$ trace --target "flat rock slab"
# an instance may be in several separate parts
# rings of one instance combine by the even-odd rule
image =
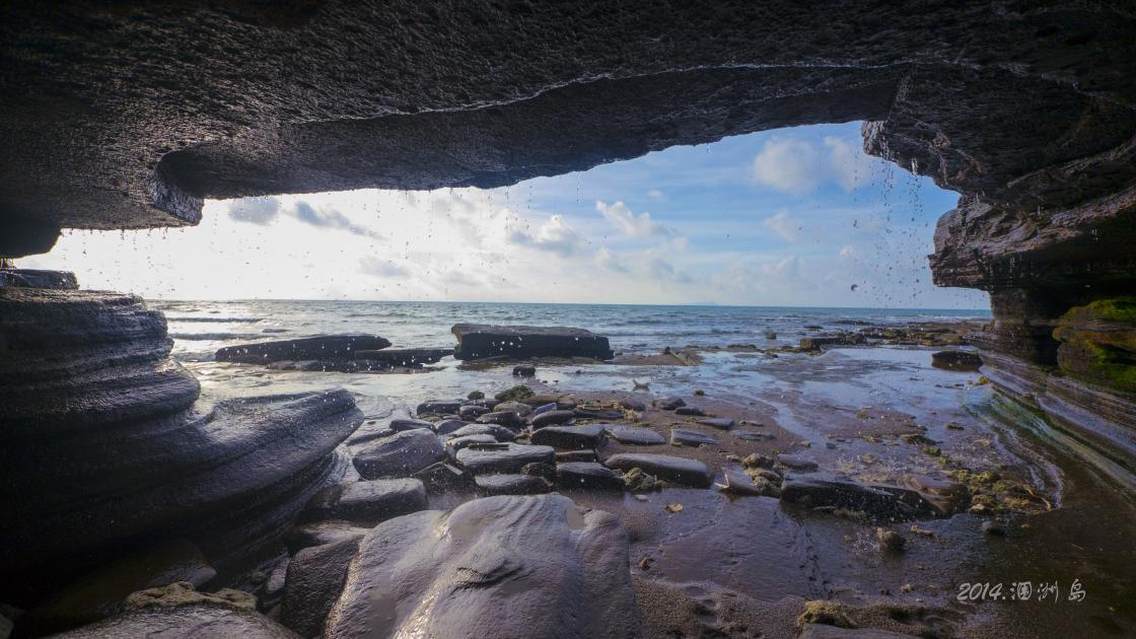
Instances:
[[[502,426],[493,424],[469,424],[449,434],[451,438],[456,438],[474,435],[488,435],[501,442],[510,442],[514,440],[516,436],[514,432]]]
[[[818,463],[814,460],[799,455],[789,454],[780,454],[776,456],[777,464],[789,469],[799,472],[812,472],[818,469]]]
[[[415,429],[396,433],[391,436],[364,444],[356,450],[353,462],[360,475],[366,479],[375,479],[397,477],[406,477],[436,462],[443,461],[446,457],[445,449],[433,431],[426,429]]]
[[[352,482],[344,486],[337,502],[332,508],[330,514],[337,519],[375,523],[397,516],[425,509],[427,505],[427,496],[423,483],[417,479],[399,478]]]
[[[698,487],[707,487],[711,484],[712,476],[707,466],[699,461],[675,456],[640,453],[625,453],[612,456],[606,459],[604,463],[610,468],[626,471],[636,467],[652,475],[668,481]]]
[[[483,496],[508,495],[530,495],[547,493],[551,490],[551,486],[543,477],[525,474],[489,474],[476,476],[475,481],[477,493]]]
[[[703,445],[717,445],[719,441],[715,438],[696,431],[678,428],[673,428],[671,431],[670,441],[671,445],[690,446],[695,447]]]
[[[430,493],[440,493],[447,490],[468,487],[471,481],[471,476],[463,469],[447,462],[438,462],[414,474],[414,478],[420,480]]]
[[[977,353],[965,351],[946,350],[933,353],[931,362],[933,367],[964,372],[974,372],[979,370],[982,365],[981,357]]]
[[[736,426],[736,421],[730,418],[717,417],[698,420],[699,424],[705,425],[722,430],[730,430]]]
[[[435,427],[434,423],[423,420],[407,418],[395,418],[390,421],[389,428],[394,431],[399,432],[407,430],[420,429],[424,429],[433,430]]]
[[[700,408],[692,406],[681,406],[675,409],[675,414],[683,416],[696,416],[700,417],[705,415],[704,411]]]
[[[466,426],[470,425],[469,423],[460,419],[447,419],[432,425],[435,432],[439,435],[448,435]]]
[[[493,436],[487,433],[483,433],[451,438],[446,441],[445,445],[448,450],[455,454],[459,451],[472,445],[483,444],[502,443]]]
[[[505,448],[484,450],[467,447],[458,452],[456,458],[468,471],[475,475],[499,473],[519,473],[524,466],[529,463],[555,463],[555,451],[551,446],[531,445],[525,445],[510,443]]]
[[[733,433],[736,438],[744,441],[753,442],[769,441],[776,439],[776,436],[770,433],[758,431],[737,431]]]
[[[566,423],[575,417],[575,412],[570,410],[548,410],[534,416],[529,420],[531,425],[535,429],[540,429],[549,426],[560,425]]]
[[[458,341],[455,357],[462,360],[473,360],[494,357],[525,358],[546,356],[559,357],[584,357],[605,360],[613,358],[608,338],[596,335],[585,329],[562,327],[505,326],[497,325],[457,324],[451,328]]]
[[[376,364],[387,367],[414,367],[438,362],[443,358],[453,354],[453,348],[415,348],[410,349],[362,350],[354,353],[354,360],[365,361],[369,364]]]
[[[491,409],[485,406],[471,404],[462,406],[458,409],[458,414],[461,419],[469,421],[474,421],[479,417],[487,413],[491,412]]]
[[[606,427],[602,424],[590,424],[578,426],[549,426],[534,432],[530,439],[533,444],[551,446],[564,449],[594,449],[602,445],[606,437]]]
[[[662,435],[656,432],[646,428],[620,425],[607,425],[606,428],[609,435],[621,444],[632,445],[661,445],[666,443],[666,438]]]
[[[557,464],[556,471],[557,486],[562,489],[609,490],[615,490],[622,491],[624,487],[623,479],[617,475],[610,469],[603,465],[595,462],[567,462]]]
[[[940,516],[940,512],[916,491],[907,489],[887,486],[867,485],[849,481],[823,477],[790,477],[786,478],[781,489],[781,501],[811,508],[831,507],[864,512],[873,517],[898,521],[910,519],[920,516]]]
[[[477,418],[477,423],[484,424],[495,424],[508,427],[517,428],[523,427],[523,422],[520,416],[515,411],[495,411],[484,414]]]
[[[451,400],[429,400],[419,404],[416,409],[416,415],[419,417],[430,415],[437,415],[441,416],[457,414],[463,404],[459,401]]]
[[[628,534],[616,518],[606,512],[580,509],[568,498],[558,495],[488,497],[467,502],[448,512],[424,511],[382,523],[364,538],[342,594],[329,616],[324,635],[330,639],[384,638],[402,636],[513,639],[520,637],[556,637],[560,639],[626,639],[639,636],[639,613],[630,583]]]
[[[289,531],[285,538],[285,542],[289,552],[294,554],[304,548],[332,544],[347,539],[360,539],[369,531],[369,527],[364,527],[353,522],[333,520],[308,523],[296,526]]]
[[[161,637],[165,639],[220,639],[236,637],[243,639],[296,639],[300,636],[255,611],[241,610],[218,604],[196,603],[178,606],[172,610],[166,607],[151,606],[131,611],[95,624],[85,626],[53,636],[66,639],[135,639],[139,637]]]
[[[215,361],[264,364],[277,361],[352,359],[357,351],[376,351],[391,346],[389,340],[378,336],[368,335],[333,335],[287,340],[275,341],[226,347],[218,350],[215,355]]]

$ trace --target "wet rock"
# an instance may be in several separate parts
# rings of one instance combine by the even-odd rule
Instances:
[[[699,416],[697,417],[705,416],[703,410],[697,407],[689,406],[679,406],[674,411],[676,415],[685,416]]]
[[[698,424],[706,425],[721,430],[730,430],[736,426],[736,422],[734,419],[721,417],[715,417],[698,420]]]
[[[666,438],[662,435],[647,428],[621,425],[606,425],[607,431],[611,437],[620,443],[630,445],[661,445],[666,443]]]
[[[525,474],[488,474],[486,475],[476,475],[475,480],[476,490],[480,496],[511,495],[530,495],[548,493],[551,489],[551,485],[547,480],[540,476]]]
[[[416,479],[421,481],[429,493],[440,493],[450,490],[468,487],[473,479],[462,469],[448,462],[439,462],[419,471],[412,476]],[[455,452],[461,448],[454,448]]]
[[[133,610],[98,623],[85,626],[54,636],[63,639],[135,639],[139,637],[161,637],[165,639],[219,639],[233,637],[245,639],[295,639],[299,636],[258,612],[238,609],[212,603],[203,602],[178,605],[175,612],[157,607],[150,607]]]
[[[838,333],[801,338],[799,342],[799,349],[803,351],[820,351],[823,347],[830,346],[862,345],[866,340],[865,336],[859,333],[845,332]]]
[[[670,436],[670,442],[672,445],[697,447],[703,445],[717,445],[719,441],[715,438],[696,431],[678,428],[672,428]]]
[[[677,409],[686,405],[685,401],[683,399],[676,397],[667,397],[656,401],[656,406],[662,410],[672,411]]]
[[[514,367],[512,374],[516,377],[524,377],[531,378],[536,376],[536,370],[535,366],[527,365],[519,365]]]
[[[558,451],[556,454],[556,459],[558,463],[563,462],[593,462],[598,460],[598,456],[594,450],[577,450],[573,451]]]
[[[440,400],[429,400],[419,404],[416,409],[416,416],[421,417],[431,415],[444,416],[458,413],[462,405],[460,401]]]
[[[647,404],[642,400],[631,398],[625,398],[620,401],[620,406],[625,409],[640,412],[645,412],[647,409]]]
[[[471,424],[467,422],[459,419],[448,419],[439,422],[433,425],[434,432],[441,436],[448,435]]]
[[[265,364],[280,361],[352,359],[357,351],[377,351],[388,347],[392,344],[382,337],[370,335],[332,335],[290,340],[284,340],[233,346],[219,349],[214,356],[217,362],[229,362]]]
[[[608,468],[601,464],[593,462],[570,462],[556,464],[556,482],[559,489],[615,490],[623,491],[624,486],[624,480]]]
[[[78,288],[78,283],[73,273],[63,271],[45,270],[0,268],[0,287],[18,287],[44,289],[69,289],[73,290]]]
[[[721,491],[729,494],[741,496],[757,496],[780,497],[780,489],[776,484],[763,477],[755,476],[729,469],[723,469],[723,483],[718,486]]]
[[[449,434],[451,438],[456,438],[465,437],[473,435],[491,435],[496,441],[503,442],[509,442],[515,440],[516,434],[509,429],[499,425],[493,424],[470,424]]]
[[[517,416],[523,418],[529,416],[533,411],[533,406],[525,402],[513,401],[505,401],[494,407],[494,411],[499,412],[513,412],[517,414]]]
[[[616,454],[606,459],[604,463],[610,468],[627,471],[636,467],[650,474],[666,480],[697,487],[708,487],[711,482],[711,474],[708,468],[701,461],[666,455],[635,453]]]
[[[487,433],[481,433],[479,434],[467,435],[458,437],[454,437],[446,441],[445,447],[454,454],[463,449],[472,445],[496,443],[500,441],[492,435]]]
[[[485,394],[481,391],[474,390],[467,394],[467,400],[480,400],[485,398]]]
[[[530,419],[531,426],[535,429],[540,429],[549,426],[563,424],[571,420],[575,417],[574,411],[549,410],[535,416]]]
[[[478,405],[465,405],[460,407],[458,414],[462,420],[471,421],[476,421],[477,418],[492,411],[487,407]]]
[[[433,431],[425,429],[415,429],[397,433],[389,437],[368,443],[359,448],[355,453],[353,461],[355,467],[364,479],[377,479],[408,476],[436,462],[443,461],[446,457],[444,447]]]
[[[125,606],[129,609],[150,608],[171,608],[198,603],[208,603],[221,605],[240,610],[256,610],[256,600],[254,596],[246,592],[229,588],[224,588],[215,592],[198,592],[190,582],[176,582],[170,584],[134,592],[127,597]]]
[[[512,428],[521,428],[524,424],[518,413],[511,411],[496,411],[482,415],[477,419],[477,423],[482,424],[495,424]]]
[[[389,429],[398,432],[416,429],[425,429],[434,430],[435,426],[434,423],[424,420],[405,418],[396,418],[389,422]]]
[[[494,357],[527,358],[548,356],[559,357],[583,357],[605,360],[613,357],[607,338],[595,335],[585,329],[558,327],[504,326],[465,324],[457,324],[451,330],[458,340],[455,357],[462,360],[473,360]]]
[[[362,539],[345,539],[336,543],[302,549],[292,558],[288,567],[281,619],[283,624],[303,637],[312,637],[320,635],[327,615],[343,590],[350,562],[355,556]]]
[[[352,482],[326,490],[335,494],[329,504],[320,504],[312,514],[321,519],[335,519],[374,524],[396,516],[427,508],[427,498],[424,484],[416,479],[400,478]]]
[[[876,538],[882,551],[895,553],[903,551],[906,545],[906,540],[903,536],[896,532],[882,527],[877,527],[875,531]]]
[[[733,433],[735,438],[749,442],[757,442],[770,441],[776,439],[776,436],[770,433],[755,431],[738,431]]]
[[[289,531],[285,538],[286,545],[290,553],[294,554],[304,548],[333,544],[348,539],[361,539],[369,529],[353,522],[332,520],[307,523],[296,526]]]
[[[781,466],[799,472],[812,472],[817,470],[819,466],[814,460],[799,455],[789,454],[780,454],[776,456],[776,463]]]
[[[616,420],[623,419],[624,415],[621,411],[605,409],[595,409],[578,407],[572,410],[576,418],[596,420]]]
[[[917,635],[904,634],[873,628],[845,628],[824,624],[804,624],[803,629],[797,639],[915,639]]]
[[[428,637],[480,637],[486,639],[525,637],[620,639],[637,636],[639,613],[630,584],[627,533],[615,517],[601,511],[579,509],[570,499],[555,494],[528,497],[504,496],[472,500],[447,513],[428,510],[383,523],[365,537],[343,593],[327,620],[327,637],[334,639],[400,636],[409,632]],[[430,593],[447,592],[444,602]]]
[[[550,482],[555,482],[556,476],[556,468],[555,464],[551,464],[540,462],[535,462],[524,465],[521,470],[522,474],[538,476],[543,478]]]
[[[982,364],[980,356],[976,353],[966,351],[948,350],[936,352],[932,354],[932,366],[938,368],[950,370],[973,372],[978,371]]]
[[[395,368],[413,368],[428,364],[433,364],[454,353],[452,348],[412,348],[408,349],[365,350],[354,352],[354,360],[365,362],[370,369]]]
[[[834,478],[814,477],[787,477],[781,487],[781,498],[783,502],[798,504],[810,508],[839,508],[863,512],[872,517],[896,521],[909,519],[919,516],[935,516],[939,515],[932,505],[922,498],[917,492],[900,488],[884,486],[871,486]]]
[[[495,399],[499,402],[516,401],[520,401],[528,399],[534,395],[534,391],[525,384],[518,384],[504,391],[500,392],[495,395]]]
[[[133,592],[179,582],[187,582],[196,587],[200,587],[215,577],[217,573],[194,544],[184,539],[178,539],[157,544],[126,555],[84,576],[20,617],[21,633],[31,636],[48,634],[94,622],[120,612],[124,607],[124,600]]]
[[[566,449],[594,449],[602,445],[606,437],[606,427],[602,424],[588,424],[576,426],[549,426],[536,431],[532,435],[530,439],[533,444],[543,445]]]
[[[518,473],[528,463],[538,462],[551,464],[555,462],[555,452],[552,447],[536,445],[523,445],[510,443],[499,449],[481,450],[474,447],[467,447],[457,453],[457,460],[473,475],[500,473]]]

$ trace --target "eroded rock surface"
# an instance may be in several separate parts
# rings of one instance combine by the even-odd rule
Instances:
[[[596,335],[585,329],[561,327],[504,326],[469,324],[457,324],[451,329],[458,340],[455,357],[464,360],[473,360],[497,357],[518,358],[543,357],[582,357],[606,360],[614,357],[607,338]]]
[[[565,496],[548,495],[528,497],[490,497],[467,502],[450,512],[424,511],[382,523],[366,536],[350,571],[344,591],[328,618],[325,635],[331,639],[399,636],[408,632],[424,636],[504,639],[517,637],[624,638],[639,637],[639,614],[630,582],[627,532],[615,517],[600,511],[582,511]]]

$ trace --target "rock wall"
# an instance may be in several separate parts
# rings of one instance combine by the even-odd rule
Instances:
[[[12,273],[0,290],[0,433],[0,500],[5,510],[0,525],[0,546],[15,550],[0,557],[0,600],[26,605],[122,551],[176,537],[194,541],[219,570],[234,566],[277,541],[317,489],[343,475],[346,461],[334,450],[363,420],[347,391],[226,401],[213,404],[200,401],[198,381],[168,355],[172,346],[163,316],[132,295],[76,290],[73,276],[49,278]],[[42,285],[49,279],[60,288],[29,288],[9,283],[30,280]]]

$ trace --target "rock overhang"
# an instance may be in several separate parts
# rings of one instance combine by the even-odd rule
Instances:
[[[296,0],[267,10],[252,1],[192,7],[167,2],[138,8],[76,2],[60,8],[20,1],[5,8],[0,130],[8,142],[0,153],[0,223],[9,238],[0,251],[13,255],[43,252],[60,227],[107,229],[194,225],[203,199],[372,187],[415,189],[507,185],[527,178],[578,170],[674,145],[710,142],[730,135],[799,124],[864,120],[867,149],[953,189],[1022,208],[1064,205],[1133,181],[1126,144],[1136,131],[1136,82],[1124,61],[1136,58],[1136,18],[1121,5],[1067,6],[1061,3],[934,3],[912,7],[874,1],[830,9],[789,3],[642,4],[478,2],[431,5]],[[8,228],[39,230],[18,242]]]

